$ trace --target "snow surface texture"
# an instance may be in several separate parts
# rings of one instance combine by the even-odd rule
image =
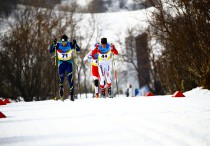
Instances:
[[[111,99],[81,98],[72,103],[70,100],[60,101],[54,101],[52,100],[36,102],[27,102],[11,103],[0,107],[0,111],[8,117],[0,119],[0,144],[5,146],[9,145],[22,146],[30,145],[39,146],[96,146],[210,146],[210,91],[199,88],[193,90],[183,94],[187,97],[181,98],[174,98],[168,95],[169,96],[133,97],[127,98],[122,96]]]

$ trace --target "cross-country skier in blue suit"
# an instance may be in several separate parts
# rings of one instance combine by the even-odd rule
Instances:
[[[73,63],[72,58],[74,50],[75,51],[80,51],[80,47],[77,44],[76,40],[74,39],[73,38],[73,42],[68,41],[68,37],[66,35],[62,35],[61,37],[61,41],[57,43],[57,42],[50,46],[50,53],[56,52],[55,51],[56,49],[57,53],[58,63],[59,83],[60,91],[59,90],[60,95],[60,99],[63,100],[63,96],[64,92],[63,85],[65,75],[65,71],[67,71],[68,80],[70,88],[70,96],[71,96],[70,100],[73,101],[74,101],[74,90],[73,73]]]

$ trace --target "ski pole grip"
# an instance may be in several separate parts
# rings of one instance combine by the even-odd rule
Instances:
[[[55,38],[54,41],[54,46],[57,42],[57,38]]]

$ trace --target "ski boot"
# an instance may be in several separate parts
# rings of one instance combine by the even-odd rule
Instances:
[[[111,87],[108,87],[108,96],[109,98],[113,98],[111,94]]]
[[[106,98],[105,91],[105,89],[101,89],[101,96],[102,98]]]
[[[95,95],[96,98],[99,98],[99,94],[97,92]]]
[[[74,101],[74,95],[72,94],[70,94],[70,100],[73,101]]]

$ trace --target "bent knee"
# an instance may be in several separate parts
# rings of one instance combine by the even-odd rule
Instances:
[[[94,80],[94,84],[97,88],[98,86],[98,80]]]

